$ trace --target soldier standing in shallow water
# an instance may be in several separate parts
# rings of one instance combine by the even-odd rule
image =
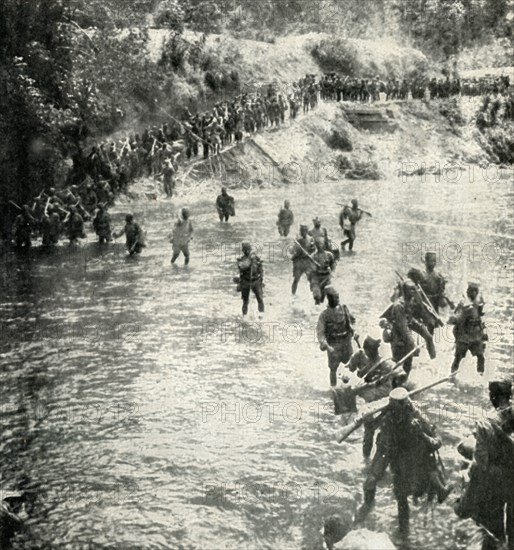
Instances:
[[[220,222],[228,222],[229,217],[235,215],[234,199],[232,196],[228,195],[226,187],[222,187],[221,194],[217,196],[216,202],[216,206],[219,217]]]
[[[340,225],[343,230],[344,236],[347,238],[341,242],[341,248],[345,250],[347,243],[350,251],[352,251],[354,242],[356,238],[356,224],[361,220],[363,213],[358,207],[358,203],[357,199],[352,199],[351,203],[351,207],[347,206],[344,207],[340,214]]]
[[[358,511],[356,521],[363,521],[371,510],[375,497],[377,483],[384,477],[388,465],[393,475],[393,491],[397,501],[400,532],[405,535],[409,529],[409,509],[408,496],[418,498],[426,494],[429,501],[436,495],[439,503],[445,502],[451,488],[445,486],[441,469],[436,453],[442,444],[433,427],[428,422],[410,399],[406,388],[397,388],[390,392],[390,404],[380,417],[380,430],[376,442],[376,449],[364,487],[364,503]]]
[[[362,343],[362,348],[353,354],[347,365],[348,370],[356,373],[363,383],[353,389],[354,394],[363,398],[368,403],[387,397],[392,390],[400,385],[406,378],[406,374],[393,374],[396,364],[389,359],[381,357],[379,351],[381,340],[368,334]],[[366,459],[370,457],[374,442],[374,435],[378,425],[377,418],[371,418],[364,423],[363,450],[363,455]]]
[[[15,218],[12,231],[16,247],[20,248],[24,246],[28,248],[32,246],[31,237],[32,228],[36,228],[37,222],[32,215],[29,205],[23,205],[22,212]]]
[[[443,275],[435,270],[437,263],[436,252],[427,252],[425,255],[425,261],[426,271],[424,272],[419,284],[425,293],[436,312],[439,312],[439,308],[445,307],[447,304],[453,306],[448,301],[445,295],[446,280]]]
[[[332,287],[325,288],[328,301],[328,308],[320,314],[317,325],[317,337],[322,351],[327,351],[328,359],[328,364],[330,371],[330,385],[334,388],[337,384],[337,369],[341,363],[347,363],[353,354],[352,341],[354,334],[353,324],[355,323],[355,319],[350,313],[346,305],[340,304],[339,293]]]
[[[110,216],[106,210],[103,204],[99,204],[97,213],[92,223],[95,231],[98,237],[99,244],[103,244],[111,242],[112,238],[110,221]]]
[[[113,234],[114,238],[118,238],[125,233],[126,239],[126,246],[127,250],[130,255],[139,254],[145,246],[144,239],[144,234],[138,223],[134,221],[134,216],[131,214],[126,214],[126,223],[123,229],[118,232]]]
[[[315,240],[316,244],[320,238],[323,242],[323,250],[330,250],[330,245],[328,237],[328,233],[326,228],[321,226],[321,221],[319,217],[313,218],[313,223],[314,227],[309,231],[309,235]]]
[[[449,318],[448,322],[454,325],[454,333],[456,344],[454,360],[451,367],[451,373],[457,372],[461,361],[467,354],[469,350],[472,355],[477,357],[477,372],[482,375],[485,369],[485,359],[484,354],[486,337],[485,326],[482,320],[484,303],[482,296],[479,295],[479,284],[470,281],[466,290],[467,299],[460,302],[455,311],[454,315]]]
[[[288,236],[290,229],[294,222],[294,215],[290,208],[290,203],[286,200],[284,203],[284,207],[279,211],[278,218],[276,225],[277,225],[280,236]]]
[[[71,207],[69,211],[69,218],[67,222],[67,235],[71,244],[69,245],[78,243],[78,238],[86,238],[86,234],[84,228],[84,222],[82,217],[77,211],[76,207]]]
[[[335,260],[331,252],[325,251],[325,242],[323,238],[320,238],[315,241],[316,251],[312,257],[314,268],[310,275],[310,286],[316,306],[324,302],[325,296],[325,289],[331,284],[331,275],[335,267]]]
[[[314,262],[309,256],[316,250],[314,240],[308,233],[308,227],[305,225],[300,225],[300,236],[298,237],[293,249],[292,261],[293,263],[293,273],[292,294],[295,295],[297,290],[298,284],[303,274],[305,274],[309,280],[314,267]]]
[[[192,238],[193,228],[192,224],[189,218],[189,210],[186,208],[182,208],[180,216],[175,225],[172,236],[173,250],[173,254],[171,259],[171,263],[174,264],[182,251],[184,258],[184,265],[188,265],[190,257],[189,247],[189,243]]]
[[[429,354],[432,360],[436,355],[435,347],[432,336],[426,326],[418,319],[414,318],[413,313],[416,304],[415,300],[416,296],[416,286],[412,281],[407,280],[401,284],[401,296],[392,304],[388,320],[392,324],[390,339],[393,361],[398,362],[406,355],[416,347],[414,339],[413,331],[421,335],[425,340]],[[404,371],[408,374],[411,372],[413,357],[411,356],[403,364]]]
[[[261,317],[264,312],[263,289],[263,267],[261,259],[253,252],[250,243],[244,242],[242,245],[243,256],[237,260],[237,264],[239,271],[239,285],[243,302],[242,309],[243,316],[247,316],[250,292],[252,290],[258,303],[258,310]]]
[[[512,437],[514,430],[514,411],[511,404],[512,392],[512,382],[508,380],[494,380],[489,383],[489,396],[496,413],[486,415],[484,419],[478,422],[475,429],[474,438],[469,438],[459,444],[458,451],[468,460],[472,461],[468,473],[469,480],[461,497],[455,507],[456,514],[463,519],[472,518],[483,530],[482,550],[500,550],[500,548],[514,549],[514,441]]]

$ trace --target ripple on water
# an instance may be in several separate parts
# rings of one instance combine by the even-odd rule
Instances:
[[[485,183],[444,187],[428,180],[422,188],[412,182],[350,182],[246,192],[235,192],[239,211],[231,224],[218,224],[211,200],[198,191],[179,201],[190,206],[195,227],[192,266],[171,266],[168,236],[178,205],[173,202],[130,205],[148,231],[149,246],[138,259],[126,259],[123,243],[102,250],[92,244],[74,249],[59,247],[53,255],[33,250],[27,259],[8,258],[0,268],[5,285],[1,289],[2,332],[0,377],[4,398],[2,434],[3,478],[33,487],[41,498],[24,542],[77,545],[94,539],[97,544],[157,548],[321,548],[320,528],[327,515],[354,508],[364,480],[360,433],[343,445],[336,445],[333,434],[342,421],[333,415],[326,362],[316,343],[315,328],[320,309],[314,306],[304,279],[294,302],[290,297],[291,267],[286,251],[288,242],[276,236],[275,215],[284,198],[290,198],[298,224],[320,215],[336,243],[341,235],[333,197],[359,196],[375,217],[361,221],[355,253],[342,256],[333,281],[356,318],[362,336],[376,322],[395,284],[395,268],[403,272],[419,263],[420,253],[404,258],[405,244],[468,242],[512,228],[508,191]],[[488,306],[487,315],[496,332],[490,335],[486,378],[512,370],[512,339],[509,331],[512,279],[512,250],[504,239],[487,236],[502,248],[501,261],[442,262],[450,295],[459,297],[468,278],[479,277]],[[469,432],[477,415],[489,409],[483,380],[475,375],[473,361],[465,359],[458,384],[438,386],[419,401],[444,438],[441,454],[450,476],[456,478],[460,460],[454,444]],[[423,505],[413,508],[411,548],[464,548],[477,534],[472,522],[457,522],[449,502],[432,510]],[[258,324],[252,298],[250,320],[240,323],[240,300],[232,281],[241,240],[261,243],[266,276],[264,323]],[[448,337],[438,342],[438,358],[431,363],[423,351],[412,374],[416,384],[447,374],[454,346]],[[377,504],[367,526],[395,534],[397,510],[388,480],[377,492]],[[115,209],[115,226],[122,224],[123,212]],[[480,208],[473,196],[480,193]],[[451,202],[460,204],[450,213]]]

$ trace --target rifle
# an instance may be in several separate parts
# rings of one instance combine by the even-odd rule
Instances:
[[[342,443],[346,439],[367,420],[378,413],[385,411],[388,407],[390,402],[388,397],[387,397],[376,402],[375,406],[357,415],[353,421],[336,432],[336,439],[338,443]],[[414,390],[408,393],[409,398],[435,386],[455,378],[456,372],[446,377]]]
[[[362,209],[363,208],[358,208],[358,210],[362,212],[362,213],[367,215],[370,217],[372,217],[372,215],[371,213],[367,211]],[[340,206],[345,207],[351,208],[351,206],[350,205],[337,202],[335,203]]]
[[[125,149],[129,144],[129,138],[127,137],[126,141],[123,146],[120,152],[120,159]]]
[[[321,267],[321,266],[317,261],[312,258],[312,255],[309,255],[309,254],[302,246],[298,241],[299,240],[294,239],[294,241],[300,248],[304,253],[317,267]]]
[[[11,200],[9,200],[9,204],[10,203],[14,206],[19,210],[20,210],[21,212],[22,208]]]
[[[445,324],[434,308],[432,304],[424,291],[420,285],[416,283],[416,289],[419,294],[417,295],[421,297],[421,301],[429,314],[429,315],[433,317],[436,322],[437,326],[441,327]]]
[[[417,346],[396,364],[394,368],[390,372],[385,374],[373,382],[366,384],[366,386],[379,385],[387,381],[391,377],[395,374],[399,367],[403,365],[403,364],[410,356],[414,354],[419,350],[426,346],[424,343]]]
[[[414,283],[419,301],[429,315],[433,318],[436,323],[436,326],[440,327],[444,326],[444,322],[435,310],[430,301],[421,287],[418,283]],[[404,279],[400,273],[395,269],[395,273],[403,284]]]
[[[358,386],[360,389],[364,386],[372,385],[376,385],[377,382],[386,379],[398,369],[407,360],[418,351],[424,347],[425,347],[425,343],[419,345],[414,348],[395,364],[395,366],[390,373],[386,374],[377,381],[370,383],[366,383],[364,379],[370,374],[376,370],[386,359],[381,359],[374,364],[365,374],[361,380],[362,381]]]
[[[47,202],[44,209],[44,215],[47,216],[47,212],[49,204],[50,204],[50,199],[51,201],[50,197],[48,197]]]

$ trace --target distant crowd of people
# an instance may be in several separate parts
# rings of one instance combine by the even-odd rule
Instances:
[[[337,73],[329,73],[322,76],[319,82],[320,97],[324,100],[372,102],[381,100],[385,101],[415,99],[444,99],[460,95],[475,96],[490,94],[504,94],[510,89],[510,76],[504,75],[493,78],[474,79],[447,78],[415,78],[410,80],[406,79],[392,78],[384,80],[377,76],[373,79],[365,79],[338,75]]]

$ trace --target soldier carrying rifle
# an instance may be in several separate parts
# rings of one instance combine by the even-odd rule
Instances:
[[[382,357],[379,352],[381,340],[368,334],[363,341],[362,348],[354,353],[346,366],[349,372],[356,374],[350,376],[343,374],[343,385],[335,388],[334,393],[334,402],[337,414],[341,412],[357,412],[356,397],[361,397],[367,403],[374,402],[388,396],[393,389],[403,384],[407,378],[401,366],[408,357],[404,358],[396,364],[389,358]],[[366,459],[370,457],[374,441],[374,435],[378,425],[375,417],[369,417],[364,423],[363,455]]]
[[[442,464],[437,453],[442,444],[435,431],[435,427],[430,425],[428,421],[410,399],[406,388],[396,388],[389,394],[389,404],[380,417],[380,430],[376,442],[376,450],[364,486],[364,502],[357,513],[356,521],[364,521],[373,506],[377,483],[384,477],[387,467],[390,467],[393,477],[393,490],[397,502],[400,533],[408,534],[410,512],[408,499],[410,495],[416,499],[425,495],[430,502],[436,496],[439,503],[443,503],[452,489],[444,484]]]
[[[424,317],[426,310],[423,303],[419,299],[416,286],[414,282],[410,280],[406,280],[401,283],[400,288],[401,294],[387,310],[383,313],[381,317],[387,320],[387,328],[385,332],[384,341],[390,342],[392,351],[393,360],[398,361],[416,347],[414,340],[413,332],[415,332],[423,337],[426,343],[428,352],[431,359],[435,358],[436,353],[432,335],[427,327],[427,323]],[[404,364],[404,370],[408,375],[412,367],[412,355]]]
[[[371,217],[370,213],[359,208],[357,199],[351,199],[351,206],[346,205],[341,212],[339,218],[340,225],[343,230],[345,238],[341,243],[342,250],[345,250],[347,244],[348,244],[349,250],[352,251],[354,242],[356,238],[356,225],[361,220],[363,213]]]
[[[452,373],[457,372],[461,361],[466,355],[469,350],[472,355],[477,357],[477,372],[483,376],[485,368],[485,361],[484,352],[487,339],[487,334],[485,330],[485,325],[482,320],[483,315],[484,301],[482,297],[479,293],[479,285],[473,282],[469,282],[467,287],[466,298],[460,302],[455,310],[454,315],[450,317],[449,323],[454,325],[453,331],[456,343],[455,356],[451,368]]]

